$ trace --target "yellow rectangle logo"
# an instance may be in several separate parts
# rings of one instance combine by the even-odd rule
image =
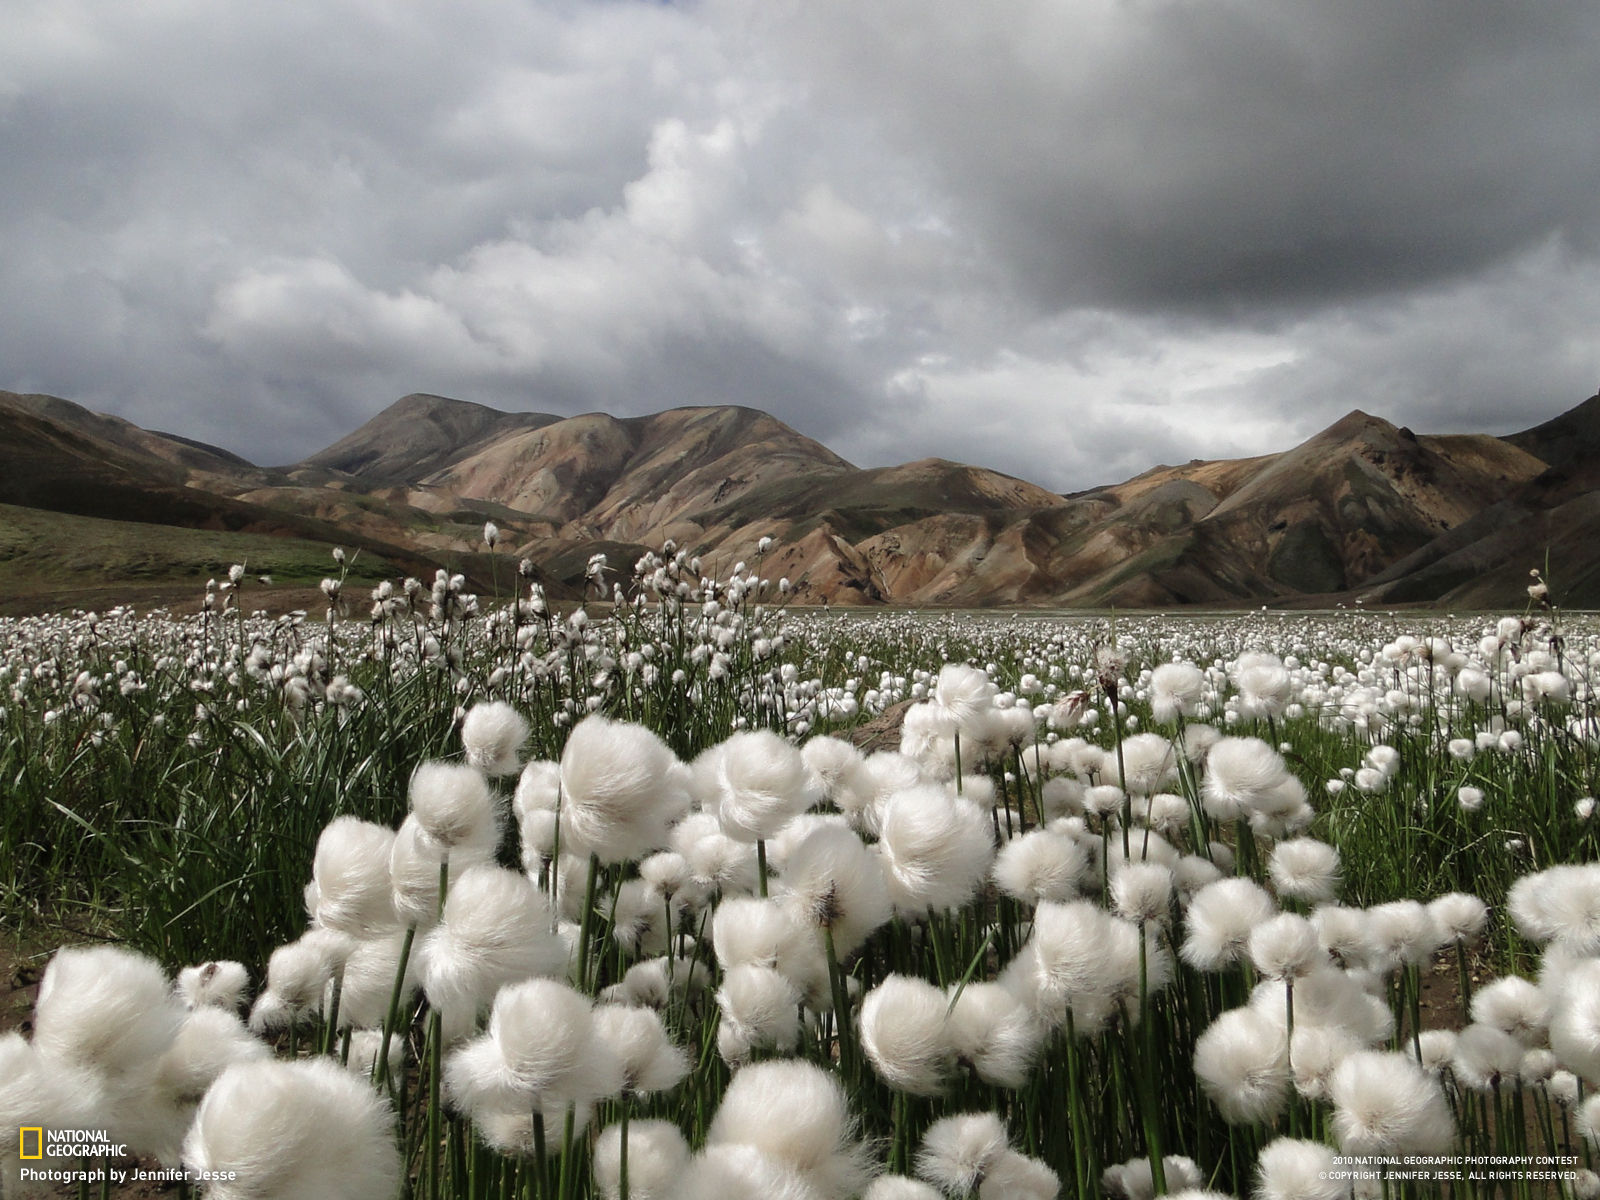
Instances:
[[[42,1127],[24,1127],[19,1130],[19,1158],[26,1160],[38,1160],[42,1159],[43,1132]],[[35,1150],[32,1154],[28,1154],[26,1136],[29,1132],[35,1134]]]

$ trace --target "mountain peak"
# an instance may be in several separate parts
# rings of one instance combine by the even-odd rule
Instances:
[[[343,439],[298,464],[366,478],[374,482],[412,482],[470,454],[488,442],[517,431],[543,427],[563,419],[556,415],[530,412],[510,413],[472,402],[424,393],[413,393],[399,399]]]

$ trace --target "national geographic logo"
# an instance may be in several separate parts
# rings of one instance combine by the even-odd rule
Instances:
[[[36,1161],[48,1158],[129,1158],[128,1146],[114,1143],[106,1130],[46,1129],[42,1127],[20,1127],[19,1132],[19,1160]]]
[[[19,1158],[23,1160],[41,1160],[43,1156],[43,1127],[24,1127],[19,1130]],[[29,1152],[30,1135],[32,1135],[33,1152]]]

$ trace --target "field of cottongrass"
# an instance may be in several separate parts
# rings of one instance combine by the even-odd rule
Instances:
[[[193,616],[112,612],[0,622],[0,921],[30,943],[67,944],[47,966],[29,1034],[0,1037],[0,1159],[6,1196],[23,1193],[16,1128],[103,1129],[137,1155],[193,1174],[178,1192],[232,1200],[575,1200],[907,1200],[1087,1197],[1597,1196],[1600,1066],[1600,875],[1594,837],[1600,631],[1542,603],[1515,617],[1254,614],[1204,619],[792,614],[757,565],[716,581],[672,548],[638,563],[626,590],[591,563],[599,604],[559,614],[508,570],[503,600],[467,595],[459,578],[386,585],[358,599],[334,577],[327,616],[246,616],[261,584],[237,567]],[[1395,1165],[1340,1179],[1337,1155],[1556,1156],[1559,1177],[1417,1182]],[[895,717],[887,748],[863,754],[850,739]]]

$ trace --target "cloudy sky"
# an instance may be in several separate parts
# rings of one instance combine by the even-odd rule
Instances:
[[[319,449],[408,391],[429,391],[521,410],[637,414],[681,404],[743,403],[770,411],[864,466],[939,455],[1001,468],[1063,490],[1124,477],[1156,462],[1277,450],[1359,406],[1423,431],[1514,430],[1568,408],[1600,385],[1600,6],[1580,0],[789,0],[0,0],[0,388],[52,393],[277,464]]]

